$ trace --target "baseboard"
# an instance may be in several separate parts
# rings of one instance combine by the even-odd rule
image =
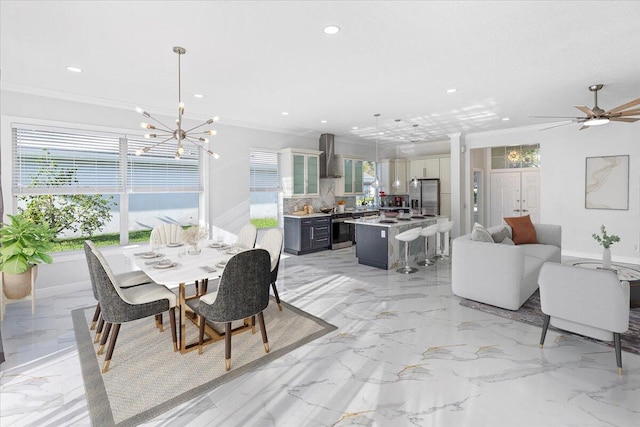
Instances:
[[[36,299],[50,297],[55,296],[61,294],[74,292],[79,291],[87,290],[91,289],[91,285],[89,281],[80,281],[78,282],[64,284],[42,288],[38,288],[36,285],[36,292],[35,290]]]
[[[595,253],[591,252],[569,251],[562,250],[562,256],[581,258],[596,260],[602,260],[602,254]],[[629,264],[637,266],[640,265],[640,256],[638,257],[614,256],[612,253],[612,262],[617,263]]]

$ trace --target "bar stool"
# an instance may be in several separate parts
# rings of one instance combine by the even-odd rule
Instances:
[[[417,265],[426,266],[432,265],[435,263],[429,258],[428,241],[429,237],[434,236],[438,232],[439,228],[439,224],[433,224],[433,225],[422,228],[420,236],[425,237],[425,260],[417,262]]]
[[[435,257],[440,260],[441,260],[449,257],[449,253],[450,245],[449,246],[450,232],[454,226],[454,221],[449,221],[444,223],[438,224],[438,246],[441,252]],[[448,252],[445,255],[445,245]]]
[[[397,240],[405,242],[405,266],[396,270],[398,273],[407,274],[416,273],[418,269],[409,266],[409,258],[408,260],[409,252],[409,242],[417,239],[420,235],[422,229],[420,227],[416,227],[401,233],[395,236]]]

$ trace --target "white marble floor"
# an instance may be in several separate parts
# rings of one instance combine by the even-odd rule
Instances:
[[[459,299],[451,293],[449,263],[442,263],[408,276],[357,265],[352,248],[283,259],[278,286],[282,299],[339,327],[335,331],[259,369],[168,412],[147,424],[155,426],[358,426],[640,426],[640,356],[623,352],[624,375],[617,376],[613,349],[549,330],[544,350],[538,347],[540,327],[523,324],[460,306]],[[1,327],[7,361],[0,366],[0,426],[32,426],[89,425],[89,421],[70,313],[71,309],[95,304],[87,283],[87,290],[38,300],[36,316],[31,318],[29,303],[10,305]]]

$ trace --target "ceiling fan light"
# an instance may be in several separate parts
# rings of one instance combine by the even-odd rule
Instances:
[[[588,126],[596,126],[603,125],[609,123],[610,120],[607,118],[591,118],[583,123],[583,125]]]

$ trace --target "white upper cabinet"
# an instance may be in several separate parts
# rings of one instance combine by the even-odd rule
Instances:
[[[284,197],[296,197],[319,196],[319,159],[320,151],[299,149],[292,148],[282,149],[282,185]]]
[[[382,186],[382,190],[388,195],[397,195],[408,194],[408,179],[407,175],[409,171],[409,162],[404,159],[385,159],[380,161],[379,170],[380,175],[379,178]],[[400,187],[393,187],[393,183],[397,177],[400,181]]]
[[[336,159],[338,167],[338,174],[342,177],[337,180],[335,191],[336,196],[352,195],[363,194],[363,159],[353,156],[348,156],[338,155]]]

